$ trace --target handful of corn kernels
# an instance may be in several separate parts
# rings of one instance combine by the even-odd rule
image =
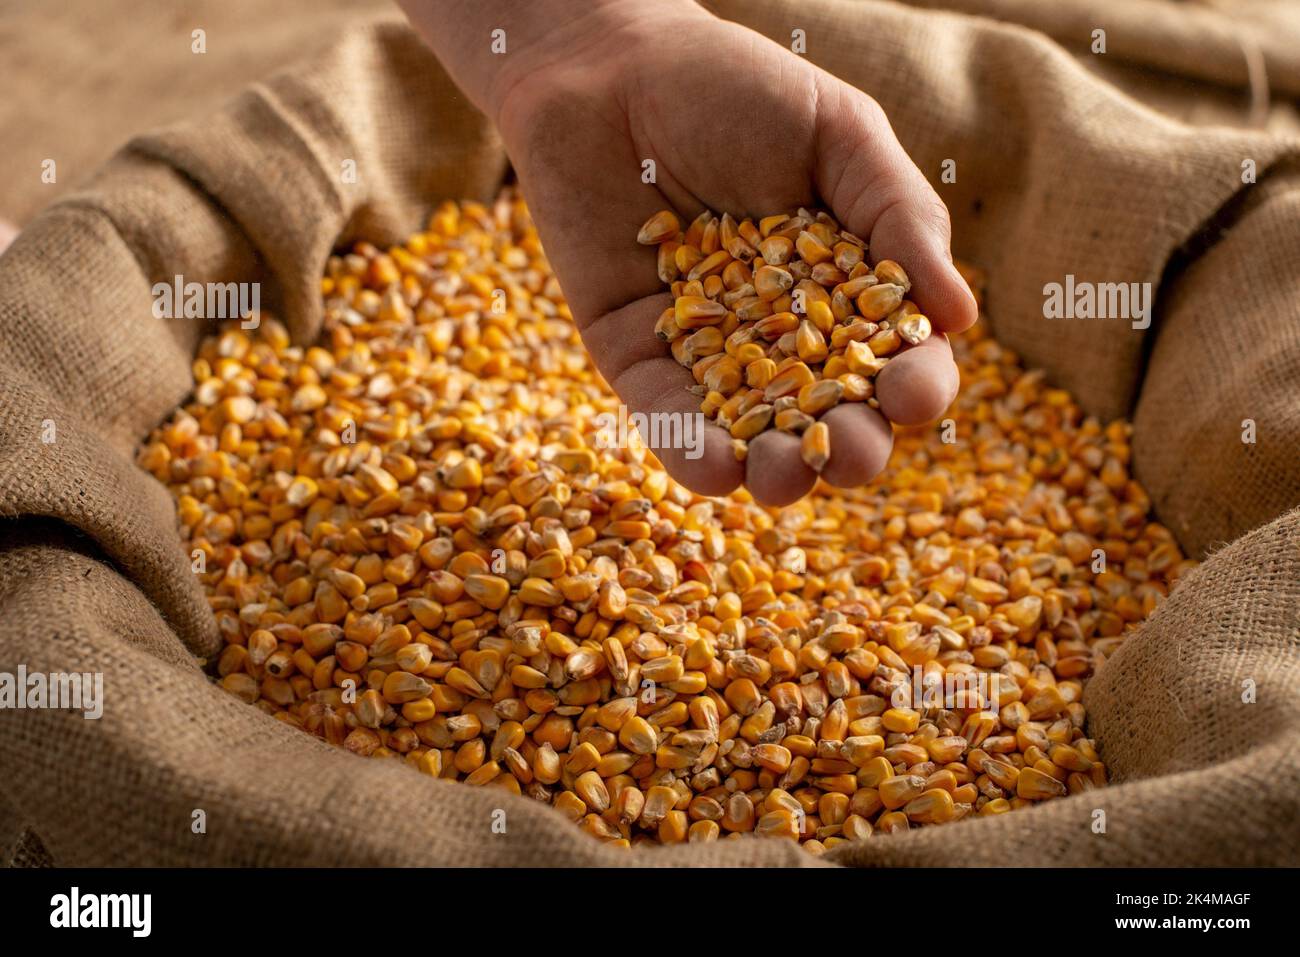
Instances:
[[[830,458],[829,428],[818,419],[841,402],[863,402],[877,408],[873,380],[902,346],[919,344],[930,336],[931,323],[906,296],[912,286],[903,268],[889,259],[868,265],[866,243],[823,212],[800,209],[793,215],[780,214],[741,222],[705,211],[683,231],[671,210],[654,214],[639,231],[638,243],[658,246],[658,275],[671,289],[675,303],[656,322],[656,335],[670,343],[673,357],[692,372],[703,415],[730,432],[737,459],[745,460],[748,441],[770,427],[800,436],[804,463],[819,473]]]

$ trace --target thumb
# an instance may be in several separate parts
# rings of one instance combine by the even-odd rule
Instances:
[[[951,229],[947,208],[902,148],[881,108],[872,98],[828,75],[819,91],[816,137],[816,181],[819,193],[845,228],[867,240],[872,262],[890,259],[902,265],[913,285],[909,295],[940,332],[960,332],[975,322],[978,312],[973,295],[952,262],[950,248]]]

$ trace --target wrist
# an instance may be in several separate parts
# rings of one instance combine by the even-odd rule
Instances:
[[[397,0],[411,22],[467,97],[496,123],[514,91],[544,83],[569,67],[610,73],[626,55],[628,48],[658,35],[667,43],[673,39],[662,27],[667,22],[687,18],[713,18],[692,0],[531,0]]]
[[[550,87],[582,77],[605,88],[616,85],[624,67],[637,58],[633,51],[645,44],[674,42],[668,24],[687,18],[713,18],[692,0],[600,0],[583,4],[583,11],[575,16],[560,18],[524,38],[516,53],[495,72],[487,88],[483,109],[497,125],[515,93],[526,92],[530,97]]]

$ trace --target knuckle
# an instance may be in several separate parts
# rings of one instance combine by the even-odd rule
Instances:
[[[947,243],[951,237],[951,221],[949,212],[945,204],[932,187],[927,184],[927,194],[922,205],[923,220],[927,226]]]

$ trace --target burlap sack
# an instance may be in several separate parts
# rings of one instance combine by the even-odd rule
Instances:
[[[300,342],[320,328],[316,278],[331,247],[362,236],[385,243],[412,229],[435,198],[492,195],[507,167],[492,133],[403,26],[388,21],[349,33],[309,64],[252,88],[215,116],[137,139],[85,187],[36,218],[0,263],[0,671],[102,671],[106,698],[102,721],[50,710],[3,711],[0,844],[13,863],[108,864],[818,864],[788,842],[750,840],[628,853],[602,846],[538,803],[424,778],[387,763],[361,761],[274,721],[209,685],[193,656],[216,651],[213,623],[178,545],[169,495],[131,462],[138,440],[185,396],[198,328],[151,318],[149,286],[179,274],[196,281],[262,278]],[[1115,786],[1021,812],[873,840],[822,859],[849,864],[1200,864],[1300,862],[1300,691],[1300,509],[1300,275],[1299,144],[1267,133],[1190,128],[1146,109],[1097,79],[1043,35],[990,21],[874,3],[723,2],[715,8],[781,41],[804,29],[810,57],[881,100],[907,149],[936,182],[943,159],[957,160],[957,183],[939,186],[953,213],[957,254],[988,267],[994,331],[1102,416],[1136,415],[1135,466],[1164,519],[1194,553],[1219,549],[1094,678],[1085,700]],[[1122,321],[1045,321],[1042,288],[1070,273],[1080,280],[1160,283],[1156,322],[1143,332]],[[1255,160],[1260,183],[1242,185],[1241,160]],[[340,183],[343,160],[357,160],[359,183]],[[507,809],[507,833],[490,829],[495,808]],[[1257,442],[1242,443],[1244,418],[1256,421]],[[206,811],[206,834],[191,831],[194,810]],[[1093,833],[1094,810],[1107,811],[1106,833]]]

